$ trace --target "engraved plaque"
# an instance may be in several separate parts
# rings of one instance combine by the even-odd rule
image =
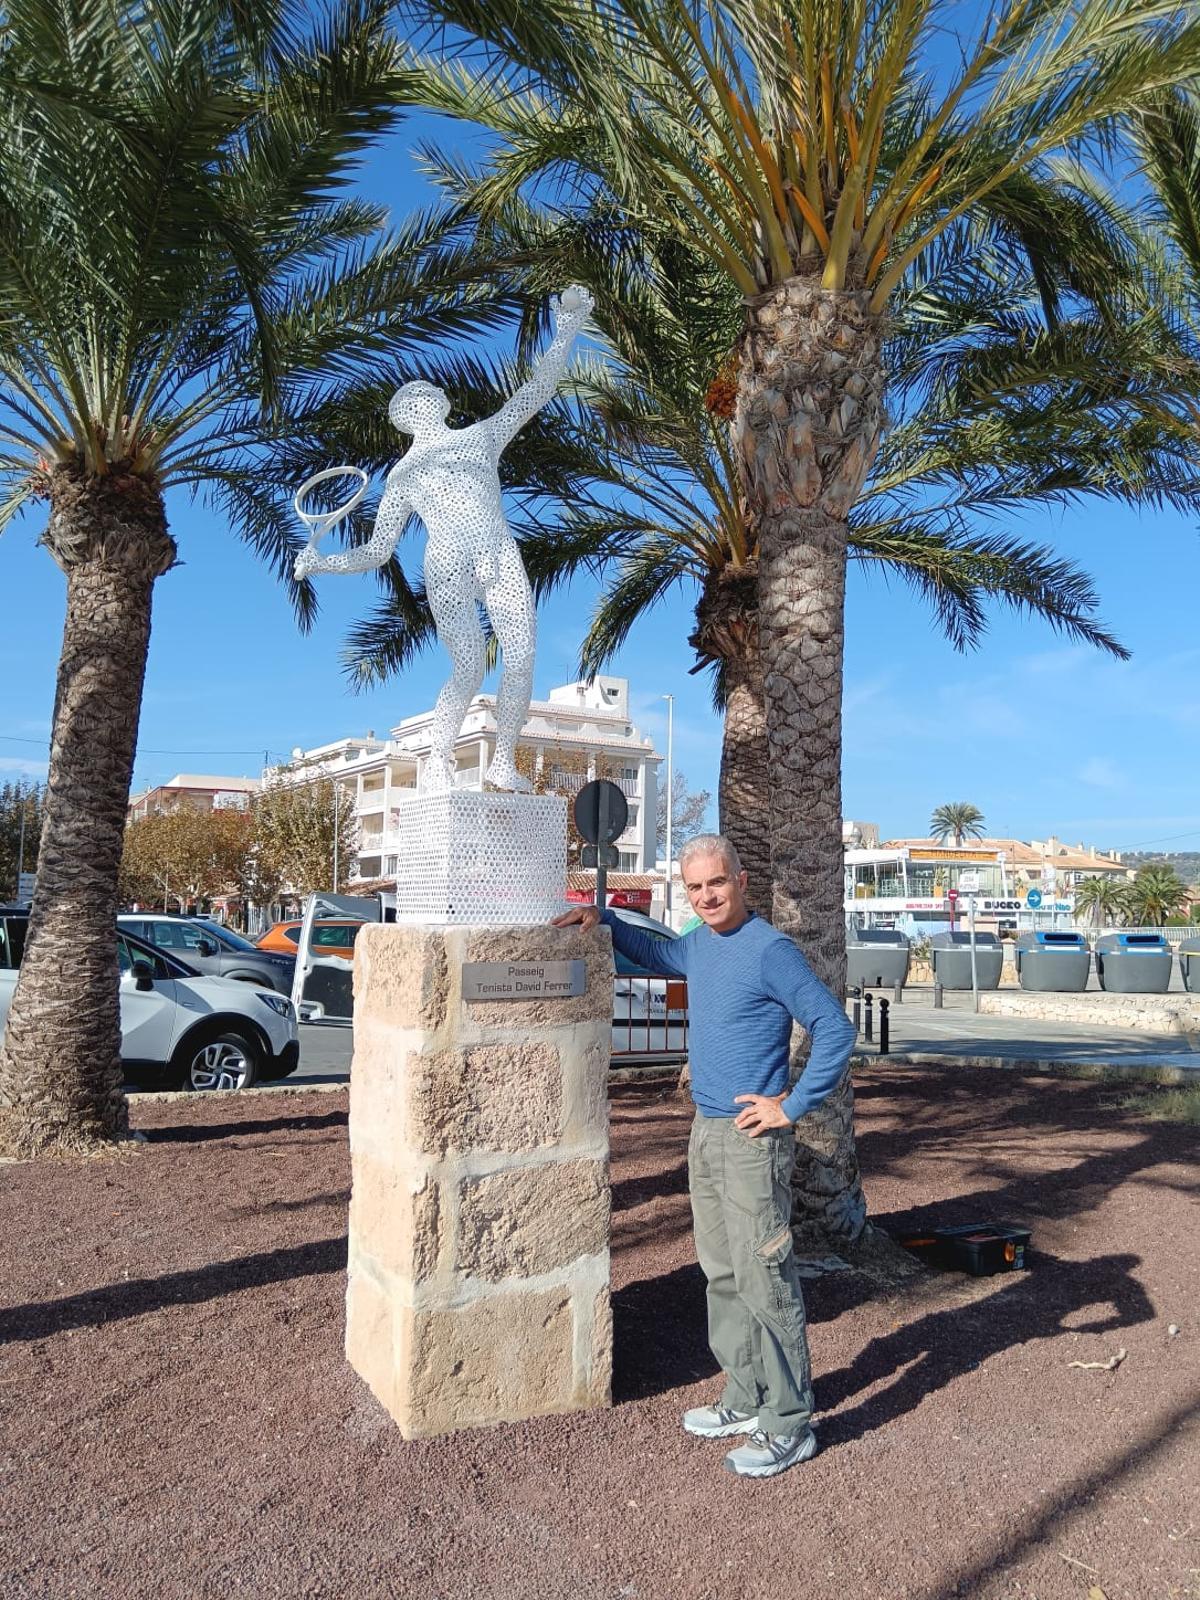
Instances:
[[[586,962],[581,959],[570,960],[519,962],[465,962],[462,969],[462,993],[465,1001],[493,1001],[575,997],[584,994],[586,986]]]

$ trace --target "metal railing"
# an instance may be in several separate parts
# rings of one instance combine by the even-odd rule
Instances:
[[[688,1023],[687,983],[679,980],[618,974],[614,983],[611,1053],[614,1060],[683,1059],[687,1053]]]
[[[556,773],[550,768],[545,774],[545,781],[549,791],[570,797],[578,793],[591,779],[584,773]],[[627,798],[640,798],[641,789],[639,780],[623,778],[611,779]]]
[[[1184,940],[1191,937],[1200,937],[1200,925],[1182,926],[1156,926],[1152,925],[1124,926],[1104,926],[1097,928],[1090,923],[1077,921],[1074,925],[1074,931],[1081,933],[1093,947],[1098,937],[1111,932],[1124,934],[1147,935],[1161,935],[1174,949]]]

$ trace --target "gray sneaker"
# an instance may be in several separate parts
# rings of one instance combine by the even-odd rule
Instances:
[[[776,1475],[795,1465],[808,1460],[817,1452],[817,1440],[810,1428],[797,1435],[772,1435],[761,1429],[754,1429],[747,1443],[729,1452],[724,1459],[724,1469],[736,1475],[754,1477],[768,1477]]]
[[[702,1438],[724,1438],[753,1432],[758,1427],[758,1418],[756,1414],[745,1413],[720,1405],[690,1409],[683,1415],[682,1424],[685,1431]]]

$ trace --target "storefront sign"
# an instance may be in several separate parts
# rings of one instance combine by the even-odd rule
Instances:
[[[950,903],[944,898],[907,899],[902,897],[863,897],[846,902],[846,909],[853,911],[882,911],[895,913],[900,911],[921,912],[948,912]]]
[[[852,912],[864,911],[894,913],[904,912],[923,913],[930,912],[948,914],[955,903],[961,908],[963,900],[955,902],[948,895],[941,898],[908,899],[899,896],[885,897],[861,897],[846,901],[846,910]],[[980,895],[975,898],[977,916],[1011,916],[1026,909],[1023,900],[1016,898],[987,897]],[[1045,904],[1045,910],[1067,911],[1071,909],[1069,902],[1059,901]]]
[[[622,889],[607,892],[607,905],[611,908],[623,908],[649,912],[652,904],[652,889]],[[593,889],[567,889],[566,900],[573,904],[593,904],[595,896]]]
[[[907,855],[908,861],[934,862],[947,865],[961,863],[996,864],[999,858],[996,851],[952,849],[948,847],[942,849],[920,848],[909,848]]]
[[[524,963],[484,962],[464,963],[462,970],[462,992],[464,1000],[479,1001],[525,1000],[543,998],[567,998],[582,995],[586,987],[586,965],[583,959]]]

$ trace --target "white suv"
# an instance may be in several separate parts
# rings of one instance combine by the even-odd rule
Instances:
[[[287,1076],[299,1063],[299,1039],[294,1009],[289,998],[233,979],[199,976],[187,965],[122,932],[116,936],[120,967],[121,1055],[127,1079],[144,1086],[204,1090],[245,1088],[261,1079]],[[3,1032],[24,945],[28,912],[0,910],[0,1038]]]

